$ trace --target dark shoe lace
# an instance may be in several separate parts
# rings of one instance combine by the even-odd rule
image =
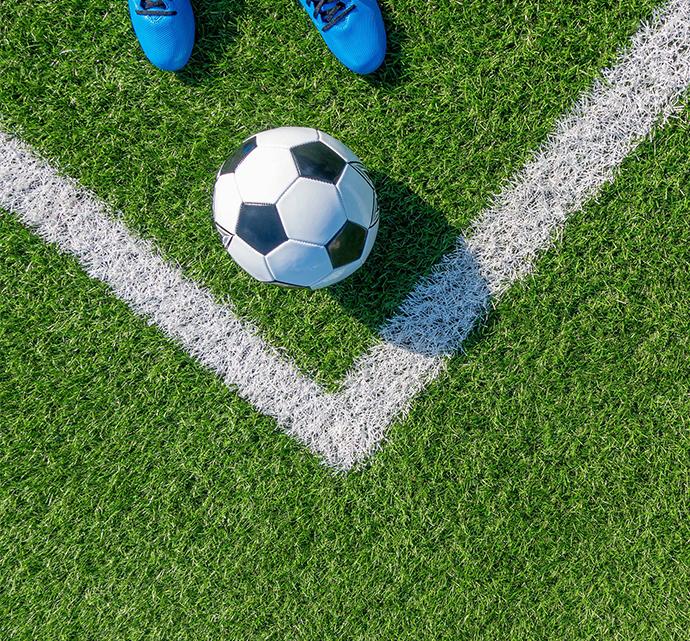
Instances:
[[[136,15],[165,16],[171,16],[176,15],[177,11],[171,11],[167,10],[167,6],[164,0],[140,0],[141,9],[136,10]],[[162,9],[162,11],[154,11],[151,9]]]
[[[313,18],[319,17],[325,24],[322,31],[327,31],[347,16],[355,8],[355,4],[348,5],[341,0],[306,0],[307,5],[314,5]]]

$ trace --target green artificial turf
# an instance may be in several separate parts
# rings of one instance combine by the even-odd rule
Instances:
[[[625,162],[619,178],[570,222],[561,241],[541,259],[536,274],[510,291],[463,355],[415,403],[410,417],[393,425],[388,442],[365,469],[345,476],[333,474],[263,417],[65,257],[3,213],[0,226],[0,639],[312,640],[686,639],[690,623],[690,315],[690,225],[690,109]],[[431,9],[413,2],[385,6],[394,46],[389,68],[372,81],[351,77],[323,54],[297,8],[207,2],[194,66],[178,80],[140,64],[119,3],[13,3],[0,5],[0,119],[125,213],[126,221],[221,297],[228,297],[304,367],[332,384],[398,300],[547,133],[553,121],[625,40],[652,3],[465,3]],[[215,167],[244,134],[279,124],[309,124],[329,130],[356,148],[389,193],[383,239],[365,272],[331,293],[284,292],[254,285],[226,260],[208,222],[208,195]]]
[[[390,40],[390,55],[382,71],[371,78],[360,78],[338,65],[297,4],[214,0],[198,3],[199,41],[188,69],[179,76],[161,73],[146,63],[131,31],[125,1],[62,0],[57,2],[0,3],[0,126],[16,132],[123,213],[129,226],[154,240],[162,252],[253,321],[273,344],[284,346],[301,367],[327,385],[334,386],[423,273],[429,271],[457,236],[549,133],[554,122],[625,43],[659,0],[629,0],[625,2],[538,0],[515,2],[472,0],[432,8],[415,0],[384,4]],[[370,169],[379,191],[382,213],[379,239],[366,268],[340,286],[318,293],[283,291],[254,283],[231,262],[212,229],[210,218],[211,191],[216,170],[244,138],[265,128],[284,125],[314,126],[331,133],[352,147]]]
[[[628,161],[619,180],[570,224],[563,242],[542,260],[537,277],[511,291],[480,338],[417,403],[411,416],[393,428],[390,440],[365,471],[336,477],[259,415],[84,274],[73,260],[59,255],[6,216],[1,219],[2,287],[0,350],[3,355],[0,509],[0,629],[5,639],[473,639],[686,639],[690,580],[688,487],[690,399],[688,293],[690,125],[684,117]]]

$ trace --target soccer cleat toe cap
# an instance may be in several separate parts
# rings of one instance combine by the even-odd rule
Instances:
[[[319,31],[328,47],[341,63],[354,72],[362,75],[372,73],[382,64],[385,57],[387,43],[384,22],[376,0],[340,0],[344,3],[343,18],[330,25],[320,16],[314,17],[313,0],[299,0]],[[334,6],[333,2],[325,4],[326,9]]]
[[[194,14],[189,0],[164,0],[161,5],[146,9],[147,4],[139,0],[128,0],[131,20],[135,33],[146,56],[153,65],[164,71],[178,71],[186,65],[191,55],[194,43],[195,31]]]

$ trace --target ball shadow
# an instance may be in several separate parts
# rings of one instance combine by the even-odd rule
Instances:
[[[184,84],[195,85],[205,81],[212,75],[211,70],[223,57],[229,45],[237,37],[237,17],[244,11],[245,0],[193,0],[196,24],[196,40],[190,61],[187,66],[177,75]]]
[[[377,190],[381,215],[378,236],[371,254],[362,268],[350,277],[327,290],[331,296],[350,314],[375,331],[395,312],[422,276],[428,274],[442,256],[455,247],[458,231],[450,226],[443,215],[410,190],[407,186],[377,171],[369,171]]]

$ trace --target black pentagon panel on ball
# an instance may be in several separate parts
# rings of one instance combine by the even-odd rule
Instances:
[[[287,240],[287,236],[275,205],[242,203],[236,229],[236,235],[264,256]]]
[[[334,268],[342,267],[359,259],[363,252],[366,242],[367,230],[363,227],[348,220],[344,225],[328,244],[327,249],[332,264]]]
[[[225,162],[221,168],[219,175],[221,175],[235,172],[237,168],[247,155],[257,147],[256,137],[252,137],[245,141],[239,149],[229,158]]]
[[[316,141],[294,147],[290,150],[294,159],[300,176],[326,182],[336,183],[346,165],[346,161],[333,150],[321,142]]]

